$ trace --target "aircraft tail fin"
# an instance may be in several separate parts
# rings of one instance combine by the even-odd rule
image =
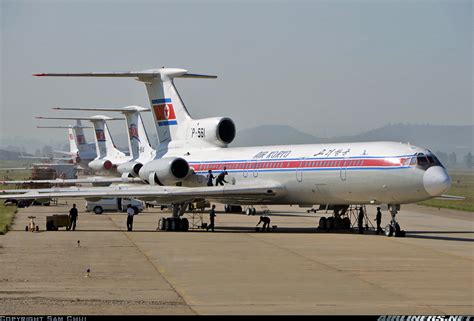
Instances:
[[[213,75],[192,74],[183,69],[171,68],[160,68],[134,72],[103,72],[81,73],[46,73],[34,74],[34,76],[82,77],[131,77],[145,83],[147,90],[154,117],[157,134],[161,145],[169,146],[170,141],[184,139],[186,128],[183,124],[192,119],[183,102],[174,84],[174,78],[185,78],[214,79],[218,77]]]

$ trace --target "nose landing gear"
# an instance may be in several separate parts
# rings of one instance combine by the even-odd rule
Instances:
[[[400,205],[399,204],[395,204],[395,205],[390,204],[389,206],[389,210],[392,218],[390,223],[386,225],[385,229],[384,230],[386,236],[389,237],[393,236],[398,237],[404,237],[405,235],[405,231],[401,229],[396,219],[396,215],[400,209]]]

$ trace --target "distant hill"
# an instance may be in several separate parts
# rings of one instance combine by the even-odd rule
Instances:
[[[0,160],[17,160],[20,155],[25,156],[33,156],[30,154],[28,154],[15,151],[11,151],[0,149]]]

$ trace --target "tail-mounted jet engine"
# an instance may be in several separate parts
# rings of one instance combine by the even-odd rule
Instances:
[[[231,143],[234,139],[236,134],[236,128],[234,122],[229,118],[217,117],[212,118],[207,118],[203,119],[193,120],[188,128],[186,140],[203,140],[215,146],[224,147]]]
[[[129,174],[133,176],[134,177],[138,177],[140,169],[143,167],[143,164],[139,162],[131,161],[133,162],[128,162],[120,165],[117,167],[117,171],[121,174]]]
[[[176,157],[157,159],[147,163],[139,170],[139,177],[143,180],[147,182],[152,185],[173,185],[184,180],[188,176],[190,169],[188,162],[182,158]]]
[[[112,162],[108,160],[100,159],[96,160],[94,160],[88,163],[88,166],[93,169],[96,170],[110,170],[113,166]]]

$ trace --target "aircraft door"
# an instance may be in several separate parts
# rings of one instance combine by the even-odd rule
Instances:
[[[342,181],[346,181],[347,176],[347,165],[349,161],[348,158],[344,158],[343,160],[340,160],[340,177]]]
[[[248,161],[244,163],[243,167],[243,171],[242,171],[244,179],[245,178],[249,177],[248,176],[248,173],[250,165],[251,164],[250,161]]]
[[[258,177],[258,160],[255,160],[253,163],[253,177]]]
[[[302,182],[303,180],[303,170],[305,159],[306,158],[302,158],[299,163],[298,167],[296,169],[296,179],[298,182]]]

